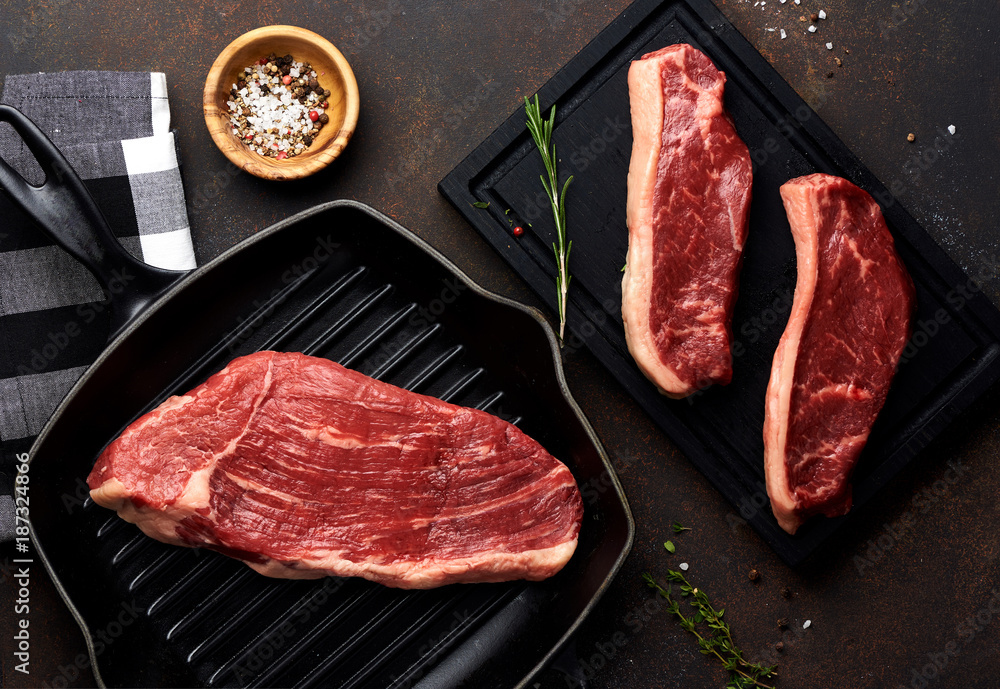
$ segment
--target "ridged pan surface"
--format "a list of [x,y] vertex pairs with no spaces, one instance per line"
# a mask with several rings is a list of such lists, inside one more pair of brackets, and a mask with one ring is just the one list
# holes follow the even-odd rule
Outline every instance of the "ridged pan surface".
[[[565,388],[553,334],[532,311],[482,291],[408,231],[358,203],[337,202],[303,213],[263,232],[189,276],[120,336],[71,392],[36,443],[31,460],[33,537],[62,593],[85,632],[99,679],[108,686],[309,687],[523,687],[577,626],[614,576],[631,544],[633,526],[626,502],[600,445]],[[496,414],[519,426],[569,466],[579,484],[602,487],[588,492],[578,551],[564,570],[548,581],[450,586],[428,591],[399,591],[358,579],[271,580],[218,553],[162,545],[88,499],[84,480],[98,455],[129,423],[171,395],[188,391],[236,357],[265,349],[297,351],[327,358],[395,385]]]

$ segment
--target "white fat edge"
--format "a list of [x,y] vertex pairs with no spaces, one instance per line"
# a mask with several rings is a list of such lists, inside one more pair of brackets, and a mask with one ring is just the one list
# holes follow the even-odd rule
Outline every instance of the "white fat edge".
[[[775,354],[766,400],[767,409],[775,419],[788,420],[794,379],[795,364],[799,355],[799,346],[803,330],[802,323],[798,322],[795,329],[790,332],[787,326],[779,341]],[[804,246],[793,231],[798,269],[789,323],[797,313],[809,313],[815,293],[818,268],[818,237],[809,235],[809,246]],[[787,471],[785,466],[788,422],[778,423],[774,446],[768,448],[765,458],[772,454],[778,459],[773,471],[767,471],[767,492],[773,508],[777,502],[783,511],[789,502],[794,517],[801,525],[801,519],[795,512],[797,506],[795,497],[789,488]],[[816,218],[818,212],[818,198],[813,194],[807,197],[807,202],[811,207],[806,214]],[[771,395],[771,386],[780,380],[785,382]],[[811,284],[808,302],[804,301],[804,288]],[[777,515],[780,523],[785,520]],[[810,255],[805,255],[807,249]],[[803,270],[808,266],[810,270]]]
[[463,558],[438,560],[434,558],[400,561],[387,564],[380,563],[377,556],[358,562],[345,559],[343,550],[316,551],[315,556],[299,560],[290,567],[283,564],[270,562],[263,565],[247,564],[257,571],[278,572],[270,575],[286,578],[314,578],[317,571],[327,575],[344,577],[357,576],[402,588],[412,589],[431,588],[450,582],[462,581],[473,582],[503,581],[515,578],[525,578],[524,571],[530,569],[540,573],[529,580],[540,580],[553,575],[569,561],[577,547],[578,538],[574,538],[547,548],[513,553],[491,551]]

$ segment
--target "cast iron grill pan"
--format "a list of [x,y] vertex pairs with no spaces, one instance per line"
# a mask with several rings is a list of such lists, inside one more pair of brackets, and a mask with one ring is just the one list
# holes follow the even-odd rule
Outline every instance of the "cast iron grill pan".
[[[573,245],[568,310],[569,342],[587,346],[733,506],[729,525],[748,522],[788,564],[798,564],[837,531],[956,416],[1000,377],[1000,313],[981,293],[957,300],[958,289],[973,284],[782,78],[707,0],[637,1],[627,9],[539,91],[544,113],[554,103],[558,109],[553,139],[559,153],[561,176],[575,175],[567,203],[567,222]],[[755,162],[750,224],[733,323],[734,336],[742,350],[735,357],[732,384],[715,386],[682,401],[663,398],[640,372],[627,349],[621,317],[621,282],[628,241],[625,219],[626,180],[632,144],[627,78],[629,63],[648,52],[683,41],[701,49],[726,75],[725,103]],[[789,179],[818,171],[852,180],[879,201],[900,253],[916,285],[915,335],[853,477],[854,507],[847,517],[809,520],[793,538],[780,529],[772,515],[765,490],[762,435],[765,394],[773,355],[789,314],[796,278],[794,244],[777,188]],[[543,167],[520,108],[441,182],[438,189],[554,310],[556,268],[551,246],[556,234],[539,180]],[[519,239],[510,230],[517,223],[526,230]],[[485,211],[470,205],[477,200],[491,203]]]
[[[31,461],[33,541],[88,639],[97,676],[107,686],[312,687],[505,687],[523,685],[554,654],[605,589],[630,547],[633,527],[627,505],[599,443],[564,386],[553,334],[536,313],[479,289],[415,236],[360,203],[336,202],[302,213],[261,233],[178,282],[165,297],[128,326],[67,397],[34,446]],[[385,381],[499,415],[520,427],[568,465],[580,485],[610,475],[614,487],[586,504],[578,551],[565,569],[549,581],[451,586],[429,591],[399,591],[358,579],[271,580],[218,553],[169,546],[155,541],[88,499],[84,480],[98,455],[127,425],[171,395],[184,393],[239,356],[264,349],[299,351],[328,358]]]

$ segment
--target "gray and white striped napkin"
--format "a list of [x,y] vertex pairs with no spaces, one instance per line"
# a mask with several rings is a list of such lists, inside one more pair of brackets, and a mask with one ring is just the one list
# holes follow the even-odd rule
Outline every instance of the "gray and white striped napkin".
[[[7,76],[1,101],[20,110],[46,133],[84,181],[124,247],[142,261],[159,267],[182,270],[196,267],[169,112],[165,74],[79,71]],[[0,542],[13,538],[13,494],[14,468],[68,390],[103,349],[110,329],[101,286],[86,270],[25,217],[5,196],[0,195]],[[9,126],[0,129],[0,155],[32,183],[41,183],[43,176],[23,142]]]

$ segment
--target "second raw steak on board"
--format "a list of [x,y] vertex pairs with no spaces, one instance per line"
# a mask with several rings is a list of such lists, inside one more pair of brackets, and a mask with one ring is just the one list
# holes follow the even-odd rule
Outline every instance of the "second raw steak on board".
[[877,204],[869,194],[843,178],[822,174],[815,174],[788,181],[780,190],[796,246],[797,279],[790,317],[775,353],[766,398],[764,436],[767,489],[775,517],[781,527],[792,535],[810,514],[844,515],[851,506],[850,476],[883,404],[910,332],[910,321],[915,306],[914,287]]

